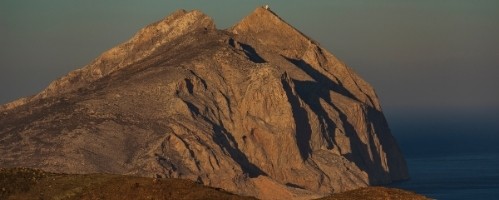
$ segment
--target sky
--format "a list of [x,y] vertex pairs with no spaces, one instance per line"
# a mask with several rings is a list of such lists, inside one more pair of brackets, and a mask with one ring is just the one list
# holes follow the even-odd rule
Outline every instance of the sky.
[[[454,125],[470,128],[486,126],[493,136],[499,138],[499,52],[499,0],[420,0],[416,1],[402,0],[363,0],[340,1],[332,0],[299,1],[295,0],[240,1],[216,0],[204,1],[136,0],[88,0],[84,1],[64,0],[39,1],[35,0],[0,0],[0,104],[38,93],[53,80],[87,64],[103,52],[129,39],[141,28],[162,18],[178,9],[199,9],[213,18],[219,29],[227,28],[236,23],[258,6],[269,4],[272,10],[289,23],[318,42],[356,71],[376,89],[386,116],[397,127],[401,124],[415,125],[414,120],[428,119],[430,115],[437,121],[443,119],[454,121]],[[395,128],[396,132],[413,132],[400,128]],[[477,121],[470,124],[468,118]]]

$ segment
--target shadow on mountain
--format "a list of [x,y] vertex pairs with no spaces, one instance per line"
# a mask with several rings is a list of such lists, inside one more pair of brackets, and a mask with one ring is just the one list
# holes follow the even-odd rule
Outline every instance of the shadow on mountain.
[[[316,70],[303,60],[297,60],[284,57],[289,61],[301,69],[313,78],[316,81],[309,81],[293,80],[297,92],[299,96],[318,116],[321,129],[320,131],[324,139],[326,140],[327,148],[332,149],[335,144],[335,131],[338,126],[331,118],[328,113],[321,104],[326,104],[338,112],[342,124],[341,124],[345,131],[345,136],[349,138],[351,149],[352,152],[344,155],[348,160],[355,163],[362,171],[370,172],[377,169],[371,168],[377,166],[375,162],[380,159],[375,147],[371,147],[371,151],[375,154],[373,159],[370,158],[369,147],[361,141],[361,140],[353,125],[349,122],[345,113],[333,103],[334,99],[331,100],[330,91],[333,91],[353,99],[358,100],[342,86],[337,84]],[[293,112],[299,111],[301,109],[293,107]],[[370,182],[373,179],[369,176]],[[297,119],[301,121],[306,119]],[[373,141],[369,142],[374,145]],[[372,140],[372,136],[368,139]],[[360,157],[354,155],[361,155]],[[307,133],[305,129],[305,135]],[[308,140],[304,140],[308,143]]]
[[307,160],[311,152],[311,148],[309,142],[311,138],[311,127],[309,121],[308,115],[305,109],[300,106],[299,99],[292,93],[292,89],[288,83],[284,80],[282,80],[282,84],[286,93],[289,102],[292,108],[293,116],[295,123],[296,131],[295,136],[301,156],[303,160]]
[[[347,97],[348,97],[357,101],[360,101],[342,85],[341,82],[337,83],[333,82],[330,78],[321,73],[315,69],[309,64],[303,60],[301,58],[300,60],[286,57],[287,56],[280,55],[290,62],[302,70],[315,80],[316,82],[320,83],[322,87],[327,87],[328,89]],[[327,97],[329,101],[327,102],[331,102],[330,101],[329,97]]]
[[[223,149],[230,154],[231,158],[238,163],[241,168],[250,178],[254,178],[263,175],[268,175],[258,167],[249,161],[247,157],[244,153],[240,151],[234,138],[223,126],[213,122],[206,117],[201,115],[198,107],[188,101],[184,101],[187,105],[189,109],[194,116],[200,117],[210,124],[214,133],[213,137],[212,137],[216,144],[222,149]],[[235,146],[231,145],[234,144]]]
[[[230,154],[231,158],[239,164],[244,172],[248,174],[250,178],[254,178],[263,175],[268,175],[258,167],[249,161],[247,157],[244,153],[240,151],[234,138],[223,126],[210,122],[213,127],[214,134],[213,138],[216,144],[222,149],[226,150]],[[235,144],[236,146],[234,147],[230,144]]]
[[266,62],[256,51],[253,47],[247,44],[236,42],[234,39],[230,38],[229,41],[229,45],[236,48],[238,46],[240,46],[242,50],[245,54],[252,62],[257,63],[264,63]]

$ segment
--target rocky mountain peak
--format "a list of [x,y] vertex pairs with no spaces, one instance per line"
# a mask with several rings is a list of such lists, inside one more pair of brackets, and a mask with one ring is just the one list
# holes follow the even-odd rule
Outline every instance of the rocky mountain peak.
[[278,64],[281,69],[286,71],[295,79],[302,80],[319,79],[319,85],[325,87],[336,88],[335,90],[343,95],[353,100],[365,103],[381,111],[381,106],[380,106],[373,88],[361,78],[350,68],[328,51],[320,46],[317,42],[311,39],[281,18],[271,10],[263,7],[258,7],[250,14],[244,18],[238,23],[229,29],[235,36],[236,40],[248,45],[254,49],[256,54],[264,60],[269,62]]
[[287,23],[270,10],[262,8],[256,10],[228,30],[217,30],[211,18],[198,11],[179,10],[167,17],[142,29],[128,41],[107,51],[88,65],[56,80],[36,96],[19,100],[3,107],[0,113],[0,167],[29,167],[64,173],[92,173],[99,172],[188,179],[237,193],[267,199],[312,198],[374,184],[382,184],[409,178],[405,161],[390,131],[373,88],[352,70],[332,54]]
[[236,34],[243,34],[247,32],[257,33],[260,32],[273,32],[277,30],[285,29],[282,31],[288,32],[292,30],[299,32],[282,19],[275,13],[269,8],[267,9],[263,7],[258,7],[251,13],[244,18],[230,29]]
[[203,31],[210,31],[217,30],[212,18],[198,10],[188,11],[179,9],[163,19],[147,26],[138,31],[131,39],[117,46],[106,51],[88,65],[83,68],[75,70],[53,82],[42,92],[32,97],[20,99],[2,106],[0,108],[4,110],[8,110],[24,104],[31,101],[43,99],[77,90],[90,84],[112,73],[128,66],[150,55],[160,47],[188,33]]
[[148,56],[159,47],[179,37],[188,33],[197,31],[214,30],[215,24],[211,18],[198,10],[188,11],[182,10],[178,10],[162,20],[149,25],[142,29],[128,41],[105,52],[88,66],[80,70],[75,71],[60,79],[52,83],[41,95],[44,97],[54,94],[76,89],[80,86],[87,84],[140,60]]
[[[282,54],[291,49],[298,50],[302,50],[307,48],[312,41],[306,36],[292,26],[287,23],[271,10],[263,7],[259,7],[243,19],[238,23],[229,29],[232,32],[241,39],[246,41],[257,37],[261,44],[253,44],[258,46],[263,45],[270,50],[280,50]],[[298,55],[288,55],[291,56],[300,56]]]

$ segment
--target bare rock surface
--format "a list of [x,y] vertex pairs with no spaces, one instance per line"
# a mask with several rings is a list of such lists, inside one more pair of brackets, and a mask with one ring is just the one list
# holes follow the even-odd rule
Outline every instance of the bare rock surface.
[[104,53],[90,64],[55,81],[39,94],[4,105],[0,109],[0,167],[31,167],[53,172],[76,173],[110,173],[188,179],[239,194],[266,199],[308,199],[376,184],[384,184],[408,178],[406,163],[390,131],[373,88],[331,53],[284,21],[269,9],[257,8],[254,12],[228,30],[217,30],[210,17],[198,11],[177,11],[164,19],[140,30],[132,39]]

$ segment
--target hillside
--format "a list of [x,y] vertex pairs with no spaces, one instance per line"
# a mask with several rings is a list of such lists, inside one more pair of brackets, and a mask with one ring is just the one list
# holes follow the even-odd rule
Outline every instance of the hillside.
[[[236,200],[253,199],[255,198],[234,195],[219,189],[206,187],[188,180],[176,179],[160,179],[104,174],[95,174],[77,175],[49,173],[38,170],[23,168],[16,168],[14,169],[0,169],[0,199],[64,199],[68,200],[75,199],[106,199],[110,200],[133,199],[139,200],[144,199],[155,199],[159,200],[164,199],[192,200],[199,199]],[[362,199],[416,199],[427,199],[422,196],[407,191],[377,187],[371,188],[364,188],[352,191],[336,194],[329,197],[322,198],[319,200]]]

